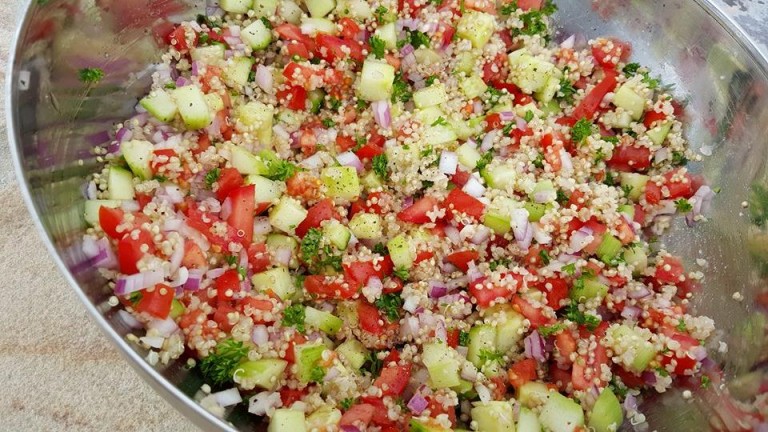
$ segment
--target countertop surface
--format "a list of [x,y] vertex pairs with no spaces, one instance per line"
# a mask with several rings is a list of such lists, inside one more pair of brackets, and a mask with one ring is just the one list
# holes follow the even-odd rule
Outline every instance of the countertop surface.
[[[90,320],[73,291],[59,273],[38,235],[18,189],[9,152],[4,109],[0,106],[0,228],[0,329],[0,416],[3,430],[14,431],[42,430],[93,431],[181,431],[197,429],[143,382]],[[763,0],[722,0],[728,11],[733,14],[764,50],[768,53],[768,32],[761,30],[768,21],[768,4]],[[10,42],[25,0],[5,0],[0,3],[0,61],[3,65],[0,81],[5,81],[5,68]]]

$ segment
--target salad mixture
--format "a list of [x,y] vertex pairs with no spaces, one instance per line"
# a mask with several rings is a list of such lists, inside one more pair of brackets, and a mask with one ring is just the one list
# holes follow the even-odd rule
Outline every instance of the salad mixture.
[[[682,108],[644,67],[630,62],[631,44],[612,38],[585,39],[575,35],[553,43],[549,20],[556,7],[548,1],[434,0],[223,0],[209,15],[165,29],[167,50],[154,73],[152,90],[138,103],[136,116],[117,126],[113,144],[99,151],[106,164],[87,186],[85,251],[115,290],[111,302],[125,323],[143,331],[128,338],[146,349],[149,362],[165,364],[178,359],[199,370],[206,383],[197,395],[203,406],[221,417],[241,403],[254,415],[268,417],[271,431],[541,431],[614,430],[624,422],[644,423],[637,404],[642,391],[663,392],[677,382],[708,386],[706,342],[715,328],[710,318],[688,314],[688,304],[702,278],[654,242],[677,213],[693,224],[703,219],[715,192],[684,167],[691,154],[681,133]],[[81,70],[81,80],[98,81],[101,70]]]

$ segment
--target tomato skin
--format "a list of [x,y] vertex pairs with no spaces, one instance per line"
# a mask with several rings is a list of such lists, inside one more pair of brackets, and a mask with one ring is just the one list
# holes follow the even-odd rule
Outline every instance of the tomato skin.
[[526,383],[537,379],[537,375],[536,371],[537,363],[535,359],[523,359],[513,364],[508,372],[508,379],[510,384],[517,389]]
[[138,273],[137,262],[145,255],[141,249],[143,245],[147,245],[149,249],[147,253],[154,254],[155,248],[152,235],[144,229],[140,229],[138,239],[133,239],[130,233],[124,235],[122,239],[118,242],[117,253],[120,273],[128,275]]
[[230,302],[225,302],[218,305],[214,313],[212,318],[217,324],[219,329],[223,331],[227,332],[231,331],[234,325],[230,323],[229,319],[229,315],[233,312],[235,312],[235,308],[228,303]]
[[253,238],[255,203],[255,185],[249,185],[235,189],[230,193],[228,198],[230,201],[232,209],[227,221],[228,224],[237,230],[237,233],[243,245],[248,245],[252,242]]
[[467,250],[463,251],[455,252],[445,257],[445,261],[446,261],[465,272],[469,269],[469,263],[473,261],[477,261],[480,256],[478,252],[473,250]]
[[642,172],[648,170],[651,165],[651,151],[646,147],[639,147],[623,144],[614,148],[612,156],[606,163],[609,168],[621,171],[630,172]]
[[659,284],[663,285],[665,284],[676,285],[681,282],[680,278],[684,275],[684,269],[682,263],[678,258],[670,256],[666,256],[656,265],[654,277]]
[[200,248],[194,241],[190,240],[185,240],[185,251],[184,256],[182,260],[182,266],[189,268],[187,269],[198,268],[198,269],[207,267],[208,263],[206,258],[203,252]]
[[353,282],[359,287],[366,285],[369,279],[374,276],[382,279],[384,276],[381,271],[377,271],[372,261],[360,261],[355,263],[344,264],[343,267],[344,273],[348,281]]
[[500,114],[496,113],[488,114],[485,119],[486,125],[485,132],[489,132],[493,130],[500,129],[503,127],[503,123],[502,123]]
[[316,51],[316,46],[314,40],[310,37],[302,33],[300,27],[296,25],[288,23],[284,23],[275,27],[273,31],[277,32],[280,39],[291,41],[295,41],[304,45],[310,53]]
[[[318,47],[318,52],[322,58],[330,63],[342,60],[348,57],[358,62],[362,62],[365,58],[363,54],[363,49],[361,45],[355,41],[346,40],[327,34],[320,33],[315,37],[315,41]],[[349,50],[349,55],[345,51],[345,46]]]
[[[544,285],[542,290],[545,293],[547,301],[547,305],[556,310],[563,308],[562,301],[568,298],[569,294],[569,289],[568,282],[563,279],[557,278],[549,278],[544,280]],[[547,288],[547,285],[551,285],[551,288]]]
[[290,407],[294,403],[301,400],[304,396],[308,394],[308,388],[298,389],[293,389],[286,387],[279,390],[282,405],[285,407]]
[[376,307],[362,300],[357,302],[357,308],[358,320],[361,328],[365,331],[377,335],[384,333],[385,327],[379,311]]
[[376,156],[380,155],[384,153],[384,149],[371,143],[369,143],[364,145],[354,153],[363,161],[372,160]]
[[451,177],[451,182],[455,184],[455,185],[459,187],[463,187],[467,183],[471,177],[471,173],[463,171],[457,167],[456,173]]
[[[477,303],[478,307],[486,308],[490,306],[492,302],[502,299],[510,299],[515,294],[516,289],[511,290],[502,286],[493,286],[489,287],[485,286],[488,278],[487,277],[483,277],[474,281],[470,282],[468,290],[470,294],[474,297]],[[521,286],[522,276],[514,274],[510,274],[517,282],[517,286]]]
[[428,397],[428,404],[427,409],[429,409],[431,413],[431,417],[434,418],[442,414],[446,414],[451,422],[452,426],[455,426],[457,420],[455,407],[450,405],[447,407],[445,406],[433,397]]
[[99,224],[104,232],[112,239],[117,239],[121,238],[123,234],[117,231],[117,226],[121,224],[125,213],[121,208],[111,208],[104,206],[99,207]]
[[653,205],[657,204],[661,201],[662,197],[662,192],[660,187],[653,181],[646,182],[645,193],[645,198],[647,203]]
[[276,94],[278,101],[289,109],[296,111],[302,111],[306,109],[307,93],[306,89],[301,86],[295,85],[293,86],[287,86],[286,89],[278,90]]
[[380,375],[374,382],[374,386],[381,388],[383,396],[398,396],[404,392],[410,378],[412,365],[410,364],[387,366],[383,368]]
[[523,316],[529,320],[532,328],[537,328],[543,325],[547,325],[552,324],[553,320],[544,316],[542,313],[541,309],[535,307],[517,294],[513,299],[514,308],[518,310]]
[[303,238],[310,229],[315,228],[319,228],[323,221],[334,219],[337,220],[341,220],[341,217],[334,207],[333,201],[330,199],[323,199],[308,209],[307,217],[296,227],[295,232],[297,236]]
[[146,313],[159,319],[163,319],[167,318],[170,312],[172,304],[175,294],[175,290],[169,286],[161,283],[156,285],[152,290],[146,289],[142,291],[142,296],[135,306],[136,311],[142,313]]
[[300,42],[295,41],[291,41],[286,44],[287,50],[288,55],[290,58],[299,57],[306,59],[310,59],[310,53],[306,45]]
[[563,358],[568,359],[572,353],[576,352],[577,347],[577,343],[575,339],[571,333],[567,329],[566,331],[562,331],[555,335],[555,345],[558,350],[560,354]]
[[543,0],[518,0],[518,8],[519,8],[525,11],[534,10],[540,10],[543,4]]
[[298,197],[308,200],[316,199],[319,194],[321,183],[319,179],[310,173],[306,172],[298,172],[286,181],[286,192],[289,196]]
[[368,404],[356,404],[343,414],[339,424],[341,426],[346,426],[358,424],[362,424],[366,427],[372,421],[375,411],[375,406]]
[[219,201],[224,201],[231,191],[243,185],[243,179],[240,173],[234,168],[222,168],[220,171],[220,175],[216,183],[218,187],[216,191],[216,195]]
[[338,134],[336,140],[336,144],[339,150],[342,152],[348,151],[356,146],[356,142],[354,138],[346,135]]
[[423,224],[431,221],[427,214],[427,212],[431,211],[438,206],[438,202],[436,198],[428,196],[425,196],[417,201],[409,207],[401,211],[397,214],[397,218],[402,221],[417,224]]
[[294,347],[297,345],[300,345],[306,342],[308,340],[301,333],[295,332],[293,336],[286,349],[286,353],[283,359],[292,364],[295,363],[296,358],[295,355],[295,351]]
[[361,30],[359,25],[351,18],[347,17],[344,17],[340,19],[339,18],[338,23],[341,27],[341,33],[342,37],[346,39],[355,40],[359,35]]
[[254,273],[258,273],[267,270],[271,263],[269,252],[265,243],[253,243],[248,246],[247,253],[250,268]]
[[339,281],[338,278],[328,277],[321,275],[308,275],[304,281],[304,288],[309,292],[317,295],[323,298],[328,298],[347,299],[352,297],[357,292],[357,288],[346,281]]
[[581,358],[573,363],[571,381],[575,390],[585,390],[591,387],[593,384],[592,378],[587,378],[587,371],[589,371],[592,377],[599,376],[603,365],[608,365],[608,359],[605,347],[598,343],[590,355],[589,360]]
[[232,295],[240,290],[240,277],[238,271],[234,269],[230,269],[225,272],[215,280],[214,285],[217,291],[217,297],[220,302],[226,302],[232,300]]
[[606,94],[614,89],[617,84],[617,72],[612,69],[605,69],[605,76],[587,95],[579,104],[575,109],[573,113],[573,121],[572,125],[579,119],[584,118],[591,119],[597,111],[599,106]]
[[[181,52],[187,51],[189,48],[186,38],[186,33],[184,27],[178,25],[175,30],[168,34],[167,39],[168,44],[172,46],[176,49]],[[194,33],[194,37],[192,43],[193,46],[196,46],[198,41],[198,37],[197,33]]]
[[[632,49],[630,44],[615,38],[606,39],[604,38],[599,38],[591,48],[593,56],[599,65],[605,68],[615,68],[618,62],[626,62],[630,57]],[[608,45],[612,45],[609,49]]]
[[153,151],[153,157],[150,163],[150,167],[153,174],[156,174],[162,170],[169,162],[171,157],[177,157],[177,153],[172,149],[158,149]]
[[674,369],[674,373],[678,375],[684,375],[685,373],[695,369],[698,361],[689,356],[690,350],[695,347],[699,346],[699,341],[689,335],[673,330],[664,329],[664,333],[679,344],[682,354],[678,356],[674,351],[665,354],[661,361],[665,368],[673,362],[673,359],[676,363]]
[[646,112],[644,117],[643,122],[646,128],[650,129],[654,127],[656,122],[666,120],[667,117],[666,114],[653,110]]
[[446,213],[449,214],[454,210],[460,213],[464,213],[476,220],[480,220],[485,210],[485,205],[480,201],[474,197],[466,193],[460,189],[456,188],[450,192],[443,203],[443,207],[446,209]]

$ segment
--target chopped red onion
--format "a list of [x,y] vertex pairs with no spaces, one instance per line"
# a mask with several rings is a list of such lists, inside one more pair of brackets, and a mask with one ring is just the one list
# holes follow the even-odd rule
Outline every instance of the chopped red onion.
[[439,320],[435,328],[435,338],[439,341],[443,343],[447,343],[447,331],[445,323],[443,320]]
[[478,378],[478,371],[476,367],[470,362],[464,362],[460,374],[461,378],[471,382],[476,382]]
[[192,76],[196,76],[199,74],[200,70],[200,63],[197,61],[193,61],[191,67],[191,74]]
[[117,131],[115,136],[115,140],[122,143],[123,142],[131,139],[132,135],[132,131],[126,127],[122,127]]
[[504,111],[498,113],[500,117],[500,120],[504,122],[508,122],[516,119],[516,117],[517,117],[515,113],[511,111]]
[[231,214],[232,210],[232,201],[228,196],[223,202],[221,206],[221,209],[220,214],[221,218],[225,220],[228,219]]
[[216,268],[208,271],[205,275],[206,278],[211,279],[215,279],[219,277],[225,273],[227,269],[223,268]]
[[136,291],[151,287],[163,282],[165,278],[163,271],[159,270],[148,271],[129,275],[119,275],[117,279],[116,286],[114,291],[115,295],[121,296],[129,294]]
[[336,156],[336,159],[340,165],[355,168],[358,173],[362,173],[364,170],[364,166],[362,162],[359,158],[354,152],[349,151],[340,154]]
[[444,232],[448,238],[452,243],[457,244],[461,243],[461,239],[459,230],[455,227],[452,225],[446,225],[448,226],[444,227]]
[[527,210],[523,208],[513,209],[511,212],[512,226],[515,239],[519,241],[525,238],[527,230],[529,229],[529,215]]
[[289,266],[291,261],[293,252],[291,248],[285,247],[279,247],[275,252],[274,256],[276,262],[285,267]]
[[136,212],[141,210],[140,206],[138,202],[134,200],[123,200],[121,203],[121,209],[127,212]]
[[440,172],[447,175],[451,175],[455,174],[458,166],[458,157],[455,152],[447,151],[443,151],[440,158],[439,167]]
[[544,342],[536,329],[531,334],[524,339],[525,355],[526,357],[535,359],[539,362],[545,362],[546,360]]
[[165,232],[175,232],[180,230],[183,225],[183,219],[169,218],[164,221],[162,230]]
[[436,281],[432,281],[434,282],[430,282],[430,286],[429,297],[432,299],[438,299],[444,296],[449,292],[446,286],[440,285],[440,283]]
[[374,297],[379,297],[383,290],[383,282],[379,277],[375,276],[370,276],[365,286],[370,290]]
[[594,237],[592,234],[592,230],[585,227],[583,227],[578,230],[574,231],[571,236],[569,244],[569,252],[574,253],[578,252],[582,250],[588,245],[594,241]]
[[638,410],[638,405],[636,397],[633,394],[629,393],[631,394],[627,394],[623,403],[623,406],[626,412],[630,413],[639,411]]
[[190,291],[195,291],[200,289],[201,282],[203,275],[203,270],[199,269],[188,269],[188,277],[186,282],[184,285],[184,289]]
[[215,398],[218,405],[222,407],[226,407],[237,404],[242,402],[242,398],[237,388],[232,388],[226,390],[220,391],[212,394]]
[[470,242],[476,245],[482,244],[490,238],[491,233],[490,229],[482,225],[478,225],[475,232],[471,238]]
[[[176,277],[167,284],[173,288],[182,286],[186,284],[189,278],[189,270],[183,266],[178,268],[176,272]],[[183,248],[180,249],[183,250]]]
[[539,223],[530,223],[533,230],[533,236],[537,243],[544,245],[549,245],[552,241],[552,237],[543,229]]
[[528,124],[524,119],[520,117],[516,117],[516,128],[522,131],[526,131],[528,128]]
[[165,338],[158,336],[146,336],[139,338],[140,341],[152,348],[158,349],[162,348]]
[[121,321],[122,320],[125,325],[131,328],[136,329],[141,328],[142,324],[130,313],[123,309],[117,310],[117,315]]
[[475,263],[470,263],[468,269],[466,273],[467,280],[471,283],[485,276],[484,275],[474,264]]
[[177,88],[178,87],[183,87],[191,84],[192,82],[188,79],[182,76],[179,76],[176,80],[175,84]]
[[656,384],[657,379],[656,374],[652,371],[646,371],[642,373],[642,377],[646,385],[652,386]]
[[446,287],[449,291],[466,286],[467,285],[469,281],[469,277],[467,276],[463,276],[450,280],[445,283]]
[[413,396],[408,403],[407,406],[412,413],[418,416],[427,408],[428,404],[427,399],[417,392]]
[[82,249],[83,253],[89,258],[93,258],[100,254],[99,248],[97,244],[97,239],[94,237],[86,234],[83,238]]
[[254,219],[254,235],[264,235],[268,234],[272,231],[272,227],[268,217],[264,216],[259,216]]
[[557,192],[553,189],[546,190],[540,191],[534,193],[534,201],[537,203],[546,203],[554,201],[557,199]]
[[458,268],[452,264],[447,262],[440,262],[439,265],[442,272],[448,274],[458,271]]
[[175,273],[180,266],[183,260],[185,253],[185,246],[183,242],[179,242],[174,249],[169,259],[169,273],[171,274]]
[[411,296],[406,298],[403,305],[403,309],[407,311],[412,313],[416,312],[417,308],[419,304],[419,299],[415,296]]
[[691,199],[693,202],[693,208],[692,213],[694,216],[703,215],[710,212],[712,201],[715,195],[714,191],[710,187],[706,185],[702,185],[696,192]]
[[574,46],[575,40],[576,38],[574,34],[572,34],[562,42],[561,41],[560,47],[566,49],[572,49]]
[[194,241],[197,246],[204,252],[210,251],[210,244],[206,238],[201,233],[194,229],[190,227],[185,223],[181,227],[180,233],[185,237],[190,239]]
[[654,157],[654,161],[655,163],[659,163],[670,158],[670,152],[668,148],[664,147],[663,147],[661,148],[655,152]]
[[407,316],[403,321],[400,331],[401,336],[405,338],[414,338],[418,336],[419,332],[419,321],[417,317],[413,316]]
[[500,131],[496,130],[492,130],[494,131],[489,132],[484,136],[479,149],[484,152],[490,151],[493,146],[494,141],[498,136]]
[[532,242],[533,238],[533,230],[530,224],[526,227],[526,231],[524,237],[521,239],[516,240],[517,244],[521,249],[526,250],[529,248]]
[[492,400],[492,396],[490,390],[485,385],[478,383],[475,384],[475,389],[481,402],[486,403],[490,402]]
[[323,166],[323,162],[321,153],[315,153],[315,154],[305,159],[299,163],[299,165],[310,170],[314,169],[318,169]]
[[478,100],[477,99],[474,103],[473,101],[473,112],[474,114],[478,114],[482,113],[484,109],[483,106],[482,102]]
[[633,306],[629,305],[625,306],[621,313],[621,317],[631,320],[635,320],[640,316],[641,312],[640,308]]
[[153,319],[147,324],[147,328],[156,331],[164,337],[168,337],[175,333],[179,328],[175,321],[169,317],[163,320],[157,319]]
[[274,83],[273,76],[269,68],[261,64],[259,64],[256,69],[255,74],[255,82],[261,89],[267,93],[271,93],[273,89]]
[[471,175],[469,179],[463,187],[462,190],[468,194],[476,198],[482,197],[485,193],[486,189],[478,179]]
[[559,154],[561,162],[561,171],[564,173],[571,173],[574,169],[571,155],[564,149],[560,149]]
[[652,293],[649,288],[644,285],[640,284],[631,284],[627,286],[627,297],[631,299],[641,299],[649,297]]
[[415,30],[421,25],[421,20],[409,18],[411,19],[400,19],[396,21],[396,28],[398,31],[406,28],[411,30]]
[[256,415],[263,416],[270,412],[273,408],[282,406],[282,400],[279,392],[273,392],[265,391],[257,394],[250,398],[248,412]]
[[373,111],[375,122],[381,127],[386,129],[390,127],[392,119],[391,114],[390,104],[388,100],[378,101],[372,102],[371,107]]
[[689,353],[691,358],[698,361],[702,361],[703,359],[707,358],[707,351],[705,347],[699,345],[690,349]]

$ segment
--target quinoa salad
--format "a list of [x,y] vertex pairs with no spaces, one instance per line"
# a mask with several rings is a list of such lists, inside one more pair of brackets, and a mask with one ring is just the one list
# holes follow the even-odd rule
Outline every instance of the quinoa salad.
[[[88,182],[83,250],[107,281],[115,313],[134,330],[127,338],[142,348],[153,366],[182,362],[205,380],[195,399],[222,419],[238,408],[265,419],[271,432],[332,431],[615,431],[623,424],[642,425],[646,419],[637,406],[648,393],[662,393],[679,384],[705,386],[718,378],[707,372],[707,345],[714,335],[714,321],[688,312],[690,299],[699,291],[703,273],[689,270],[655,241],[677,216],[691,225],[703,221],[716,192],[685,166],[693,157],[682,134],[683,107],[647,68],[631,61],[631,43],[617,39],[555,35],[551,17],[557,6],[548,0],[372,0],[221,0],[202,17],[162,29],[163,61],[153,67],[153,86],[136,107],[137,115],[116,126],[112,144],[97,151],[105,166]],[[104,71],[84,68],[80,80],[98,82]]]

